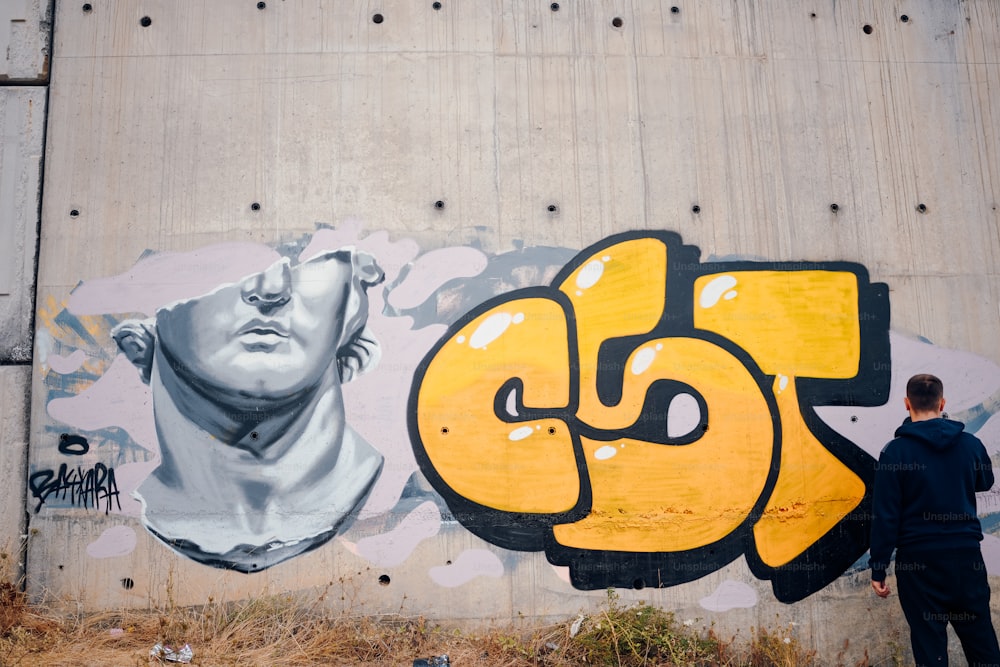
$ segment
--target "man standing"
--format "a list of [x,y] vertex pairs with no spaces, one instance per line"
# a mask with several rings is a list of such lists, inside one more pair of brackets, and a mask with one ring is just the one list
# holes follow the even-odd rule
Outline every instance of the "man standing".
[[880,454],[875,477],[870,555],[872,586],[877,595],[885,599],[891,591],[884,581],[891,554],[896,549],[896,573],[901,607],[910,628],[912,649],[916,665],[948,665],[946,624],[951,623],[961,643],[970,667],[1000,666],[1000,649],[990,615],[990,591],[980,545],[983,536],[977,513],[975,493],[989,490],[994,481],[990,459],[980,439],[964,431],[964,424],[941,417],[945,402],[941,380],[927,373],[913,376],[907,383],[905,405],[910,414]]

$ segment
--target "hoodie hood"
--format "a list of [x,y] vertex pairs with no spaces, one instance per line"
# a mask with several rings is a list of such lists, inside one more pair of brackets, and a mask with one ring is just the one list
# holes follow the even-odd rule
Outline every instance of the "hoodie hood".
[[919,442],[935,449],[941,450],[952,446],[964,430],[964,423],[944,418],[938,418],[913,422],[908,416],[903,423],[895,432],[895,437],[902,437]]

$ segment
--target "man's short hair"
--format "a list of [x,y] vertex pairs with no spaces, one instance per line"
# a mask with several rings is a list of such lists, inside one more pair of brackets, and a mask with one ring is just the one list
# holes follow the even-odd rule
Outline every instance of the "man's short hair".
[[910,378],[906,387],[906,395],[913,410],[919,412],[937,412],[943,395],[943,382],[937,377],[930,374],[919,374]]

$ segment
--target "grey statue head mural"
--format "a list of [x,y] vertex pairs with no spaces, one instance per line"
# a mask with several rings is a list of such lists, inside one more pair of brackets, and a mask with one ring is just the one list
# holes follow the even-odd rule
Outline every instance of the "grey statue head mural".
[[123,321],[111,334],[151,388],[156,431],[161,451],[160,465],[138,489],[145,527],[155,536],[189,558],[208,564],[248,572],[258,571],[323,544],[341,530],[368,493],[382,469],[383,457],[348,425],[340,386],[375,366],[380,356],[378,344],[368,329],[368,288],[382,282],[384,275],[372,256],[347,247],[297,263],[287,257],[244,279],[159,308],[152,319]]

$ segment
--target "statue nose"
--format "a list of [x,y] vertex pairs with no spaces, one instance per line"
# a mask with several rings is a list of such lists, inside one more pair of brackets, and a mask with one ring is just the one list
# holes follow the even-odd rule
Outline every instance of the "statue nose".
[[242,287],[242,297],[244,302],[265,312],[281,307],[290,300],[291,288],[290,259],[283,258],[260,273],[250,277],[245,281]]

